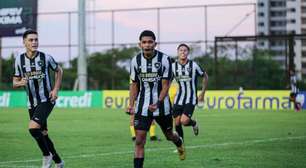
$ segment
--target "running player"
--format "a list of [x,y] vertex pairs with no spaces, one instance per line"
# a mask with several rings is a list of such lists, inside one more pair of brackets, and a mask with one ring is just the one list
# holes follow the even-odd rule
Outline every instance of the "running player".
[[[198,125],[196,121],[191,118],[193,114],[195,106],[198,102],[198,101],[202,102],[204,101],[204,97],[208,82],[208,76],[204,70],[195,62],[187,58],[190,51],[189,45],[184,44],[180,44],[177,49],[178,55],[178,60],[172,64],[173,77],[177,82],[179,86],[179,89],[175,97],[173,111],[173,115],[175,119],[175,128],[180,137],[184,138],[183,130],[182,125],[187,126],[192,126],[195,135],[198,135],[199,131]],[[197,80],[199,76],[204,77],[203,79],[202,90],[198,98],[197,95]]]
[[[156,44],[156,38],[153,32],[149,30],[145,30],[140,34],[139,39],[140,40],[139,45],[142,51],[131,60],[130,77],[132,81],[130,85],[130,94],[128,112],[135,115],[134,124],[136,132],[135,150],[134,159],[134,168],[142,168],[144,160],[144,148],[146,140],[146,136],[153,119],[159,124],[167,140],[171,141],[176,145],[181,160],[185,160],[185,153],[182,139],[178,135],[173,132],[171,109],[171,105],[168,94],[171,77],[171,63],[169,57],[159,51],[155,50]],[[136,101],[136,107],[134,108],[135,99]]]
[[[28,109],[30,118],[29,125],[29,131],[30,133],[37,143],[43,155],[43,159],[42,168],[50,168],[52,165],[52,159],[55,163],[57,168],[64,168],[64,163],[56,151],[53,143],[48,135],[47,123],[47,119],[51,112],[55,104],[55,101],[57,98],[61,83],[62,79],[63,70],[51,56],[37,50],[38,46],[38,33],[33,30],[27,30],[23,35],[23,41],[26,51],[26,52],[16,57],[15,62],[15,70],[13,80],[13,87],[16,88],[20,87],[24,87],[28,96]],[[55,71],[55,83],[52,88],[49,73],[50,69]]]

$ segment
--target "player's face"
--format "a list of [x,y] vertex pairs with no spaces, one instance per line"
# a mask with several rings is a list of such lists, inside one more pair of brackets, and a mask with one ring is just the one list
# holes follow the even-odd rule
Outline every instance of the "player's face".
[[152,37],[148,36],[143,36],[145,37],[142,37],[140,41],[139,46],[142,50],[145,56],[146,55],[152,55],[156,46],[156,42],[155,41]]
[[178,48],[178,55],[179,59],[183,60],[187,59],[189,52],[187,47],[183,46],[182,46]]
[[37,51],[38,45],[38,38],[37,34],[30,34],[23,40],[24,44],[24,45],[27,51],[33,52]]

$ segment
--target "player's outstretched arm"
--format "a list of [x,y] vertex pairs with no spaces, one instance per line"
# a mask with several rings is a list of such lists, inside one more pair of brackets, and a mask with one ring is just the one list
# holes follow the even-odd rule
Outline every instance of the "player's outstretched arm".
[[208,76],[206,72],[204,72],[203,80],[201,93],[200,94],[198,98],[198,99],[199,102],[203,102],[204,100],[205,93],[207,88],[208,82]]
[[127,109],[127,113],[132,114],[134,114],[135,110],[134,109],[134,103],[138,94],[138,86],[137,82],[131,82],[129,89],[129,105]]
[[50,93],[49,98],[50,96],[51,101],[55,101],[56,100],[58,96],[58,92],[60,88],[62,81],[63,71],[61,67],[59,66],[58,66],[55,72],[55,83],[53,88],[51,92]]

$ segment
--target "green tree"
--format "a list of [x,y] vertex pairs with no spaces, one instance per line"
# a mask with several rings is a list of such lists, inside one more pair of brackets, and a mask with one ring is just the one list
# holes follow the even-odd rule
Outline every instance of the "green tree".
[[273,55],[271,52],[262,50],[256,50],[252,53],[249,53],[249,56],[244,56],[241,60],[241,58],[236,60],[232,57],[228,55],[223,55],[217,59],[217,76],[215,76],[215,62],[213,57],[211,53],[205,56],[197,57],[195,60],[205,69],[209,76],[209,89],[238,89],[240,86],[246,89],[286,89],[287,84],[286,79],[286,74],[281,64],[278,62],[272,59]]
[[12,53],[8,59],[3,59],[2,57],[2,75],[0,83],[0,89],[3,90],[12,90],[12,80],[14,72],[14,56]]
[[[129,74],[128,69],[130,68],[123,65],[126,63],[139,51],[138,48],[123,48],[121,49],[117,49],[109,50],[105,53],[96,52],[89,56],[88,61],[88,72],[89,88],[92,89],[128,89],[129,83]],[[122,64],[122,66],[119,65]]]

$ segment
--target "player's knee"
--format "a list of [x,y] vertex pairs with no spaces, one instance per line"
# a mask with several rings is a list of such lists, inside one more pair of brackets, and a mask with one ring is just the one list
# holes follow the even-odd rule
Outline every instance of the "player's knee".
[[135,145],[137,146],[144,147],[144,146],[146,142],[146,140],[141,138],[137,138],[136,136]]
[[29,129],[40,129],[41,128],[40,124],[39,124],[36,122],[32,120],[30,120],[29,125]]
[[181,122],[180,120],[181,124],[183,124],[185,126],[189,124],[190,120],[189,118],[181,118]]

